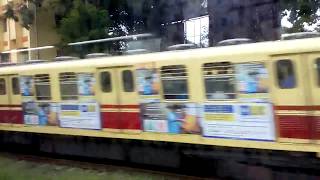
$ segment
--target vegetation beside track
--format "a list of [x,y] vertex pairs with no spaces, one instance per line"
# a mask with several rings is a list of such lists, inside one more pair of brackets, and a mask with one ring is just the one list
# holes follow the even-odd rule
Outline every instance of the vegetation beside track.
[[180,178],[176,177],[169,177],[166,175],[147,173],[149,172],[137,172],[119,167],[119,169],[112,168],[108,168],[99,170],[88,169],[84,169],[77,167],[73,167],[65,165],[60,165],[49,163],[28,161],[4,156],[0,154],[0,180],[27,180],[25,179],[34,180],[97,180],[117,180],[121,179],[132,180],[139,180],[150,179],[154,180],[173,179],[173,180]]

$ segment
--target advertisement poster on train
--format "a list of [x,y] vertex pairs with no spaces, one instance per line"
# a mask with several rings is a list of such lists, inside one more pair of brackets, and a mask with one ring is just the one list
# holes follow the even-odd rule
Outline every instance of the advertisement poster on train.
[[136,73],[137,85],[140,98],[144,99],[148,98],[149,100],[150,98],[159,99],[159,90],[160,86],[159,73],[158,73],[154,63],[148,63],[144,64],[141,64],[137,65]]
[[269,96],[268,95],[268,75],[267,70],[263,64],[259,63],[248,63],[244,64],[237,64],[236,67],[236,76],[238,93],[239,99],[243,101],[244,102],[254,102],[261,101],[263,102],[268,101]]
[[90,102],[88,103],[60,103],[60,108],[58,114],[60,126],[64,128],[70,128],[91,129],[101,129],[100,110],[99,103]]
[[199,110],[198,106],[194,103],[160,103],[160,101],[154,101],[152,102],[150,101],[145,103],[141,103],[141,118],[143,122],[144,131],[151,132],[157,132],[177,134],[184,133],[199,134],[201,130],[200,125],[200,120],[198,115]]
[[95,93],[94,90],[95,79],[93,73],[78,73],[78,92],[80,96],[94,96]]
[[147,132],[159,132],[164,133],[168,132],[168,125],[167,120],[164,113],[165,111],[165,109],[162,103],[161,104],[159,100],[152,100],[148,101],[144,101],[146,102],[140,104],[140,113],[143,126],[143,130]]
[[22,76],[19,78],[20,82],[20,87],[21,95],[24,96],[34,96],[34,82],[32,76]]
[[272,105],[268,103],[241,103],[239,104],[204,104],[202,117],[203,133],[205,137],[227,138],[238,139],[255,140],[266,141],[275,141],[275,135],[274,120],[272,111]]
[[173,133],[175,134],[184,133],[199,134],[201,130],[200,125],[200,123],[198,113],[198,106],[194,103],[166,103],[165,108],[165,115],[167,120],[168,126],[168,133]]
[[54,103],[44,103],[28,102],[24,102],[23,105],[24,123],[28,125],[39,125],[43,126],[47,125],[54,126],[58,125],[57,112],[57,105]]

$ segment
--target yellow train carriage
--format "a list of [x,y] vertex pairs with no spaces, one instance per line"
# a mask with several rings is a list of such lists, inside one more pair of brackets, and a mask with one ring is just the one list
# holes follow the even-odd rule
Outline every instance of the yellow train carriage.
[[[237,147],[295,151],[318,152],[319,126],[320,99],[319,95],[320,58],[320,37],[311,39],[268,42],[182,51],[175,51],[137,55],[42,63],[0,67],[0,130],[114,138],[148,140]],[[96,129],[94,132],[83,129]],[[289,144],[284,142],[294,142]]]

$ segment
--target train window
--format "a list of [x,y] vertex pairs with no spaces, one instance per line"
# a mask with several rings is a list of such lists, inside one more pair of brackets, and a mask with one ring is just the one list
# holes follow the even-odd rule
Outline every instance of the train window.
[[4,78],[0,78],[0,95],[5,95],[6,93],[6,82]]
[[78,98],[78,93],[77,78],[76,74],[72,72],[66,72],[64,73],[60,73],[59,75],[60,85],[60,89],[61,99],[64,100],[77,100]]
[[12,90],[14,95],[16,95],[20,94],[20,90],[19,79],[17,77],[13,77],[11,80],[12,84]]
[[235,75],[234,66],[229,62],[218,62],[216,63],[207,63],[203,65],[203,73],[205,84],[206,95],[207,99],[212,100],[217,100],[234,99],[236,98],[235,85],[234,80],[235,82]]
[[34,82],[36,95],[36,99],[39,100],[51,100],[51,94],[50,79],[49,74],[38,74],[34,76]]
[[317,75],[317,83],[320,88],[320,58],[319,58],[317,59],[316,60],[315,65],[316,69],[317,73],[316,71]]
[[163,66],[161,69],[161,79],[163,87],[164,98],[167,99],[188,99],[189,97],[188,92],[187,75],[186,66],[182,65],[173,65],[171,66]]
[[104,92],[111,92],[112,90],[112,85],[111,76],[110,72],[101,72],[100,75],[100,82],[101,90]]
[[296,84],[296,82],[294,68],[293,64],[291,60],[278,60],[276,64],[277,68],[277,72],[278,84],[281,89],[290,89],[295,88]]
[[133,92],[134,90],[134,83],[132,71],[128,70],[124,70],[123,72],[122,70],[122,80],[123,84],[124,92]]

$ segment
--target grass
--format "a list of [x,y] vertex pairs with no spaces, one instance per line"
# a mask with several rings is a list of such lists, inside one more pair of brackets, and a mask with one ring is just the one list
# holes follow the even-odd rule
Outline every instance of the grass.
[[0,180],[160,180],[179,179],[176,177],[168,177],[158,174],[151,174],[143,172],[127,171],[121,169],[113,170],[98,171],[85,169],[81,169],[76,167],[64,166],[48,164],[18,160],[0,156]]

